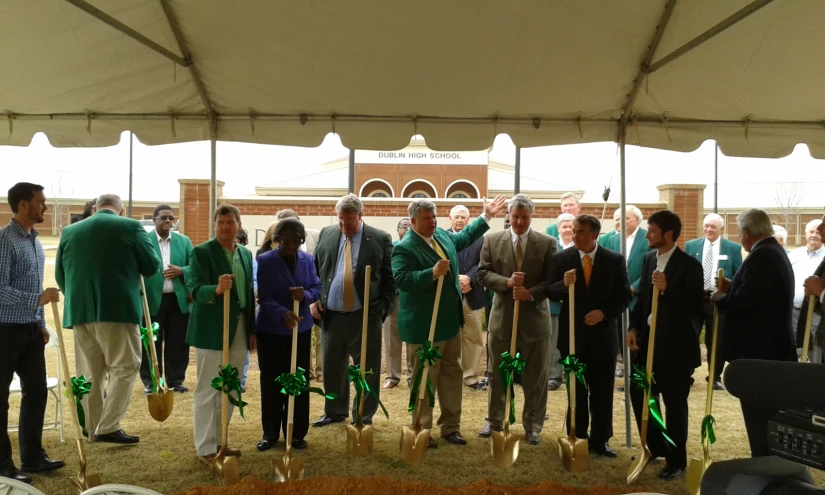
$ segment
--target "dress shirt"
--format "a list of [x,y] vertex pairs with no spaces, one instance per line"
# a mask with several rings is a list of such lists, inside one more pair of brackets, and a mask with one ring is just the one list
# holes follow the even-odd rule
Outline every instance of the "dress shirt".
[[583,252],[585,251],[578,250],[580,257],[580,259],[582,259],[586,256],[590,257],[592,261],[591,263],[591,267],[596,265],[595,264],[595,256],[596,252],[600,245],[596,244],[594,248],[591,252],[587,253]]
[[523,233],[519,235],[515,234],[511,226],[510,230],[511,236],[511,243],[515,249],[515,245],[517,238],[521,237],[521,242],[522,260],[524,254],[526,251],[527,242],[528,238],[528,233],[529,235],[531,229],[529,228]]
[[[416,232],[414,229],[410,228],[409,232],[413,232],[424,240],[427,245],[435,250],[433,247],[433,237],[426,237]],[[486,213],[481,215],[481,217],[489,226],[490,218]],[[443,250],[443,245],[442,248]]]
[[247,281],[242,259],[240,253],[240,246],[235,244],[234,254],[224,247],[223,250],[226,257],[227,261],[232,269],[234,277],[233,285],[236,289],[236,292],[238,296],[240,309],[245,309],[247,304],[247,292],[246,294]]
[[789,254],[789,259],[793,269],[795,281],[794,302],[794,307],[800,310],[805,297],[803,292],[805,292],[804,285],[805,279],[814,274],[815,271],[825,256],[825,246],[822,246],[818,249],[814,251],[809,251],[807,245],[793,250]]
[[626,261],[626,265],[629,265],[630,255],[635,239],[640,229],[638,225],[633,233],[629,234],[626,239],[626,248],[627,252]]
[[[170,231],[167,238],[164,239],[155,231],[158,243],[161,253],[162,269],[161,271],[168,269],[171,262],[171,242],[172,232]],[[164,277],[162,293],[174,293],[174,288],[172,280]]]
[[[327,302],[327,308],[337,312],[344,312],[343,295],[344,274],[345,260],[345,252],[346,238],[342,233],[339,237],[338,256],[335,273],[329,290]],[[352,269],[353,273],[353,282],[358,269],[358,261],[363,234],[363,229],[364,223],[362,221],[357,232],[351,238]],[[353,312],[363,309],[363,304],[353,286],[354,299]],[[370,296],[366,293],[365,298]]]
[[41,328],[45,326],[44,308],[38,304],[40,295],[43,291],[45,255],[36,229],[32,228],[29,234],[16,222],[12,219],[8,225],[0,229],[0,324],[20,324],[37,323]]
[[574,240],[567,244],[564,244],[563,241],[559,240],[559,244],[561,245],[561,250],[566,249],[574,246],[575,244]]
[[[718,269],[721,243],[722,239],[721,236],[712,242],[712,270],[710,276],[711,284],[710,282],[710,287],[705,287],[705,290],[710,291],[716,291],[716,276]],[[704,267],[704,256],[711,241],[705,238],[703,244],[700,262]]]
[[[657,265],[656,270],[660,272],[664,273],[667,264],[675,251],[676,247],[675,243],[674,245],[669,251],[665,253],[660,255],[657,250]],[[652,315],[649,315],[647,321],[649,327],[652,320]]]

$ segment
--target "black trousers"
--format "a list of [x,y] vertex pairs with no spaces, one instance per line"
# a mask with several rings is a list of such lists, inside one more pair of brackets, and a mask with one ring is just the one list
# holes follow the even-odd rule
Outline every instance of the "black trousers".
[[[185,341],[189,318],[189,314],[183,314],[180,309],[175,293],[162,294],[161,303],[157,314],[151,320],[160,324],[155,345],[158,362],[159,373],[163,377],[165,369],[165,379],[169,388],[183,384],[189,361],[189,346]],[[142,358],[140,370],[140,377],[145,387],[151,387],[151,378],[149,365],[151,356],[148,356],[142,345]]]
[[[653,418],[649,417],[647,436],[647,443],[651,454],[655,457],[664,457],[668,465],[677,468],[685,468],[687,464],[686,447],[688,432],[688,399],[692,382],[691,378],[692,370],[663,370],[654,373],[655,382],[652,386],[651,393],[651,398],[655,399],[661,412],[661,405],[660,396],[663,401],[666,409],[665,424],[669,435],[675,444],[675,448],[666,443],[661,432],[653,423]],[[630,392],[637,428],[641,429],[642,408],[644,401],[644,391],[632,385]]]
[[15,372],[20,377],[22,396],[19,419],[19,443],[20,457],[23,464],[36,462],[45,457],[46,453],[42,447],[42,434],[47,398],[46,367],[44,353],[45,343],[38,323],[15,325],[0,324],[0,337],[2,341],[0,348],[0,429],[0,470],[4,471],[13,468],[12,451],[8,432],[9,388]]
[[752,457],[759,457],[773,455],[769,452],[767,437],[768,423],[775,415],[779,413],[779,410],[769,409],[756,405],[740,401]]
[[[579,354],[578,358],[588,366],[585,376],[588,387],[587,389],[576,379],[576,434],[578,438],[589,439],[589,445],[597,447],[606,444],[613,435],[613,403],[616,362],[616,354],[611,357],[605,356],[593,357]],[[568,434],[570,426],[570,411],[568,408],[566,421]]]
[[[281,386],[274,381],[281,373],[290,373],[292,336],[258,332],[257,339],[261,386],[262,439],[274,444],[278,441],[281,432],[286,437],[289,396],[281,393]],[[308,393],[303,393],[294,399],[293,440],[303,440],[309,430],[310,398]],[[304,377],[309,381],[311,330],[298,333],[297,358],[297,366],[304,369]]]
[[[712,342],[714,331],[713,327],[714,311],[714,306],[710,301],[710,294],[705,293],[703,308],[703,315],[701,321],[696,325],[697,331],[701,332],[702,326],[704,323],[705,333],[704,342],[707,350],[708,370],[710,370],[710,359],[712,348]],[[715,374],[714,379],[719,380],[723,371],[724,361],[722,349],[724,349],[723,340],[725,325],[725,319],[723,315],[720,319],[720,332],[717,341],[718,348],[716,358]]]

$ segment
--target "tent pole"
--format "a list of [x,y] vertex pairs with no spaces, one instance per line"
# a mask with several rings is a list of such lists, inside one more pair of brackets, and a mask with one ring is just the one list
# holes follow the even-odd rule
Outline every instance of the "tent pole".
[[128,201],[128,217],[132,219],[133,211],[133,134],[130,130],[129,149],[129,178]]
[[521,167],[521,147],[516,146],[515,151],[515,159],[514,182],[514,194],[520,194],[520,189]]
[[354,194],[355,182],[355,151],[352,149],[349,150],[348,173],[348,194]]
[[[624,363],[624,381],[626,436],[626,448],[632,448],[632,419],[630,390],[632,369],[630,355],[630,351],[625,344],[627,337],[629,321],[629,315],[627,310],[622,312],[622,341],[619,346],[622,351]],[[620,247],[622,256],[627,259],[627,250],[626,199],[626,121],[620,120],[619,126],[620,170],[620,208],[621,212],[620,231]]]
[[718,143],[714,141],[714,213],[718,214]]
[[209,233],[210,239],[215,236],[213,219],[217,204],[217,189],[216,166],[216,154],[217,132],[217,119],[213,117],[210,119],[211,141],[210,139],[211,160],[209,198]]

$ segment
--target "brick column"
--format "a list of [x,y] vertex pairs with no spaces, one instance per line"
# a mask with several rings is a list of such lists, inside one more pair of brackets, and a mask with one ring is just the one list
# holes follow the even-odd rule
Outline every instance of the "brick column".
[[[189,237],[194,246],[209,240],[209,230],[210,222],[209,193],[210,181],[206,179],[179,179],[180,189],[179,211],[180,221],[180,232]],[[217,196],[219,203],[223,193],[224,181],[217,181]]]
[[682,249],[686,241],[700,237],[702,233],[702,223],[704,212],[704,191],[707,185],[699,184],[667,184],[658,186],[660,201],[666,203],[668,209],[678,214],[682,221],[682,232],[677,243]]

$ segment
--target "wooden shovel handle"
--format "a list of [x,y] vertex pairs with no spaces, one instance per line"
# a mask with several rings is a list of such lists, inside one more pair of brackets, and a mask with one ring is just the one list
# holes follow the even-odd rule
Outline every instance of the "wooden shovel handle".
[[75,399],[71,382],[71,378],[72,374],[69,366],[65,348],[62,323],[57,302],[52,301],[51,305],[53,313],[55,328],[57,334],[61,361],[64,372],[65,380],[65,389],[70,402],[69,407],[74,426],[75,426],[81,458],[85,458],[83,450],[82,433],[82,427],[80,424],[77,411],[75,405]]
[[[365,380],[366,376],[367,341],[369,314],[369,298],[371,286],[371,265],[366,265],[365,269],[364,302],[361,340],[360,359],[360,372],[361,378]],[[360,401],[358,405],[358,410],[359,424],[363,423],[363,413],[366,396],[366,393],[362,393]]]
[[[520,304],[520,300],[516,299],[514,304],[513,315],[513,324],[511,333],[510,356],[514,358],[516,353],[517,340],[519,316]],[[510,387],[506,387],[505,396],[505,409],[511,400],[511,391]],[[509,431],[509,414],[505,414],[504,427],[505,431]]]
[[[223,293],[223,325],[222,348],[222,368],[229,364],[229,350],[230,344],[229,340],[230,298],[231,290],[228,290]],[[221,424],[222,428],[221,435],[221,451],[225,453],[227,447],[228,439],[229,407],[228,394],[221,392]]]
[[810,295],[809,297],[808,304],[802,351],[800,359],[800,362],[806,363],[808,359],[808,353],[811,335],[814,310],[816,302],[816,295]]
[[[431,321],[430,331],[429,332],[428,340],[431,344],[435,343],[433,341],[436,328],[440,299],[442,293],[444,278],[443,274],[438,279]],[[429,366],[425,366],[423,371],[421,383],[419,387],[419,401],[423,401],[427,390],[426,383],[428,376]]]
[[[569,372],[567,377],[569,406],[570,412],[570,425],[569,436],[572,441],[576,436],[576,378],[573,372]],[[576,319],[575,308],[575,283],[568,285],[569,328],[569,355],[575,355],[575,343],[576,339],[575,332],[575,323]]]
[[149,365],[153,367],[154,373],[153,373],[157,380],[156,386],[157,386],[159,392],[161,389],[159,367],[157,359],[156,349],[154,344],[155,340],[154,331],[151,319],[144,277],[141,274],[140,281],[142,296],[144,319],[149,337],[149,357],[150,361]]
[[[288,399],[287,424],[287,428],[286,449],[287,455],[291,452],[292,444],[295,396],[290,395]],[[291,354],[290,373],[295,374],[297,367],[297,350],[299,327],[300,322],[296,322],[295,326],[293,330],[291,349]],[[294,314],[299,315],[299,302],[295,299],[293,302],[293,310]]]
[[646,366],[646,372],[648,383],[647,391],[644,395],[644,401],[643,405],[640,435],[642,445],[646,447],[647,426],[649,415],[649,400],[651,384],[651,378],[653,370],[655,341],[657,326],[658,305],[659,297],[659,291],[654,285],[653,290],[650,331],[648,337],[648,344]]
[[[717,349],[717,344],[719,336],[721,315],[718,308],[714,307],[713,330],[710,353],[708,357],[709,367],[709,375],[707,389],[705,412],[705,416],[710,415],[712,411],[713,385],[715,376]],[[717,287],[720,287],[725,278],[723,269],[719,269],[717,273]]]

